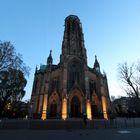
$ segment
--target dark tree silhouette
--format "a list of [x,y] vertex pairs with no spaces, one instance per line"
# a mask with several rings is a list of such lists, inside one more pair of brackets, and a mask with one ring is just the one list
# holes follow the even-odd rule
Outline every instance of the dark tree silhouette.
[[0,98],[1,104],[0,111],[2,114],[2,111],[5,106],[8,100],[8,102],[13,102],[18,101],[22,99],[24,97],[25,93],[24,87],[25,87],[27,82],[22,71],[13,69],[9,69],[8,71],[4,71],[0,72],[0,80],[1,78],[0,85]]
[[23,62],[22,57],[21,55],[16,53],[13,45],[9,42],[1,42],[0,40],[0,115],[2,115],[2,112],[7,103],[11,102],[15,102],[21,100],[25,94],[25,90],[24,89],[26,85],[27,82],[25,78],[26,75],[29,75],[29,67],[26,66]]
[[136,99],[140,98],[140,63],[138,62],[139,63],[134,63],[130,66],[128,66],[127,62],[124,63],[119,65],[118,70],[119,77],[122,82],[123,87],[125,91],[127,94],[128,95],[131,97],[138,98]]

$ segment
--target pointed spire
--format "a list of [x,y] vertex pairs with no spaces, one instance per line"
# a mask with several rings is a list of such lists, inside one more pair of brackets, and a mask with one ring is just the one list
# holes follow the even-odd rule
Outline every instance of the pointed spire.
[[95,54],[95,60],[97,60],[97,56]]
[[52,50],[50,50],[50,55],[48,56],[52,57]]
[[94,69],[99,72],[100,72],[100,65],[97,59],[97,56],[95,54],[95,58]]
[[39,70],[38,69],[36,64],[36,68],[35,71]]
[[35,73],[37,73],[38,69],[37,65],[36,64]]
[[52,54],[52,50],[50,50],[50,52],[49,56],[47,60],[47,65],[51,65],[53,62]]

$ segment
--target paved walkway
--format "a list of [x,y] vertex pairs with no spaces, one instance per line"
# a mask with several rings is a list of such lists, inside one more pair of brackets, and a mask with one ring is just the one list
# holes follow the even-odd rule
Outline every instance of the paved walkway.
[[101,129],[83,130],[68,130],[70,131],[64,130],[31,130],[27,129],[19,130],[0,130],[0,139],[3,140],[42,140],[40,139],[45,140],[140,140],[140,128],[134,128],[132,129]]

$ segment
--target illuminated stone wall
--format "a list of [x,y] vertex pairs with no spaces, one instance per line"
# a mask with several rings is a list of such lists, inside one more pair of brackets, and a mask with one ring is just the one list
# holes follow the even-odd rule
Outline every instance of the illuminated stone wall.
[[42,113],[43,101],[43,95],[40,95],[38,108],[38,113]]
[[92,119],[91,106],[91,104],[90,100],[87,100],[86,105],[86,111],[87,117],[89,120],[93,120]]
[[43,107],[42,114],[42,118],[41,116],[42,120],[48,119],[47,118],[47,105],[48,95],[46,93],[44,96]]
[[104,119],[108,119],[107,108],[107,106],[106,97],[102,96],[102,102],[103,114]]
[[62,102],[62,119],[65,120],[66,120],[68,116],[67,107],[67,99],[65,97]]

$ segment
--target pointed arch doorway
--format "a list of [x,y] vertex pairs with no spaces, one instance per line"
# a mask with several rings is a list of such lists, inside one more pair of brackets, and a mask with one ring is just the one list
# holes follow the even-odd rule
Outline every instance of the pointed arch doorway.
[[76,118],[81,116],[81,110],[80,112],[81,106],[81,104],[78,97],[76,96],[74,96],[71,101],[71,117],[72,117]]
[[54,119],[57,115],[57,104],[55,100],[54,99],[50,106],[50,117],[54,117]]

